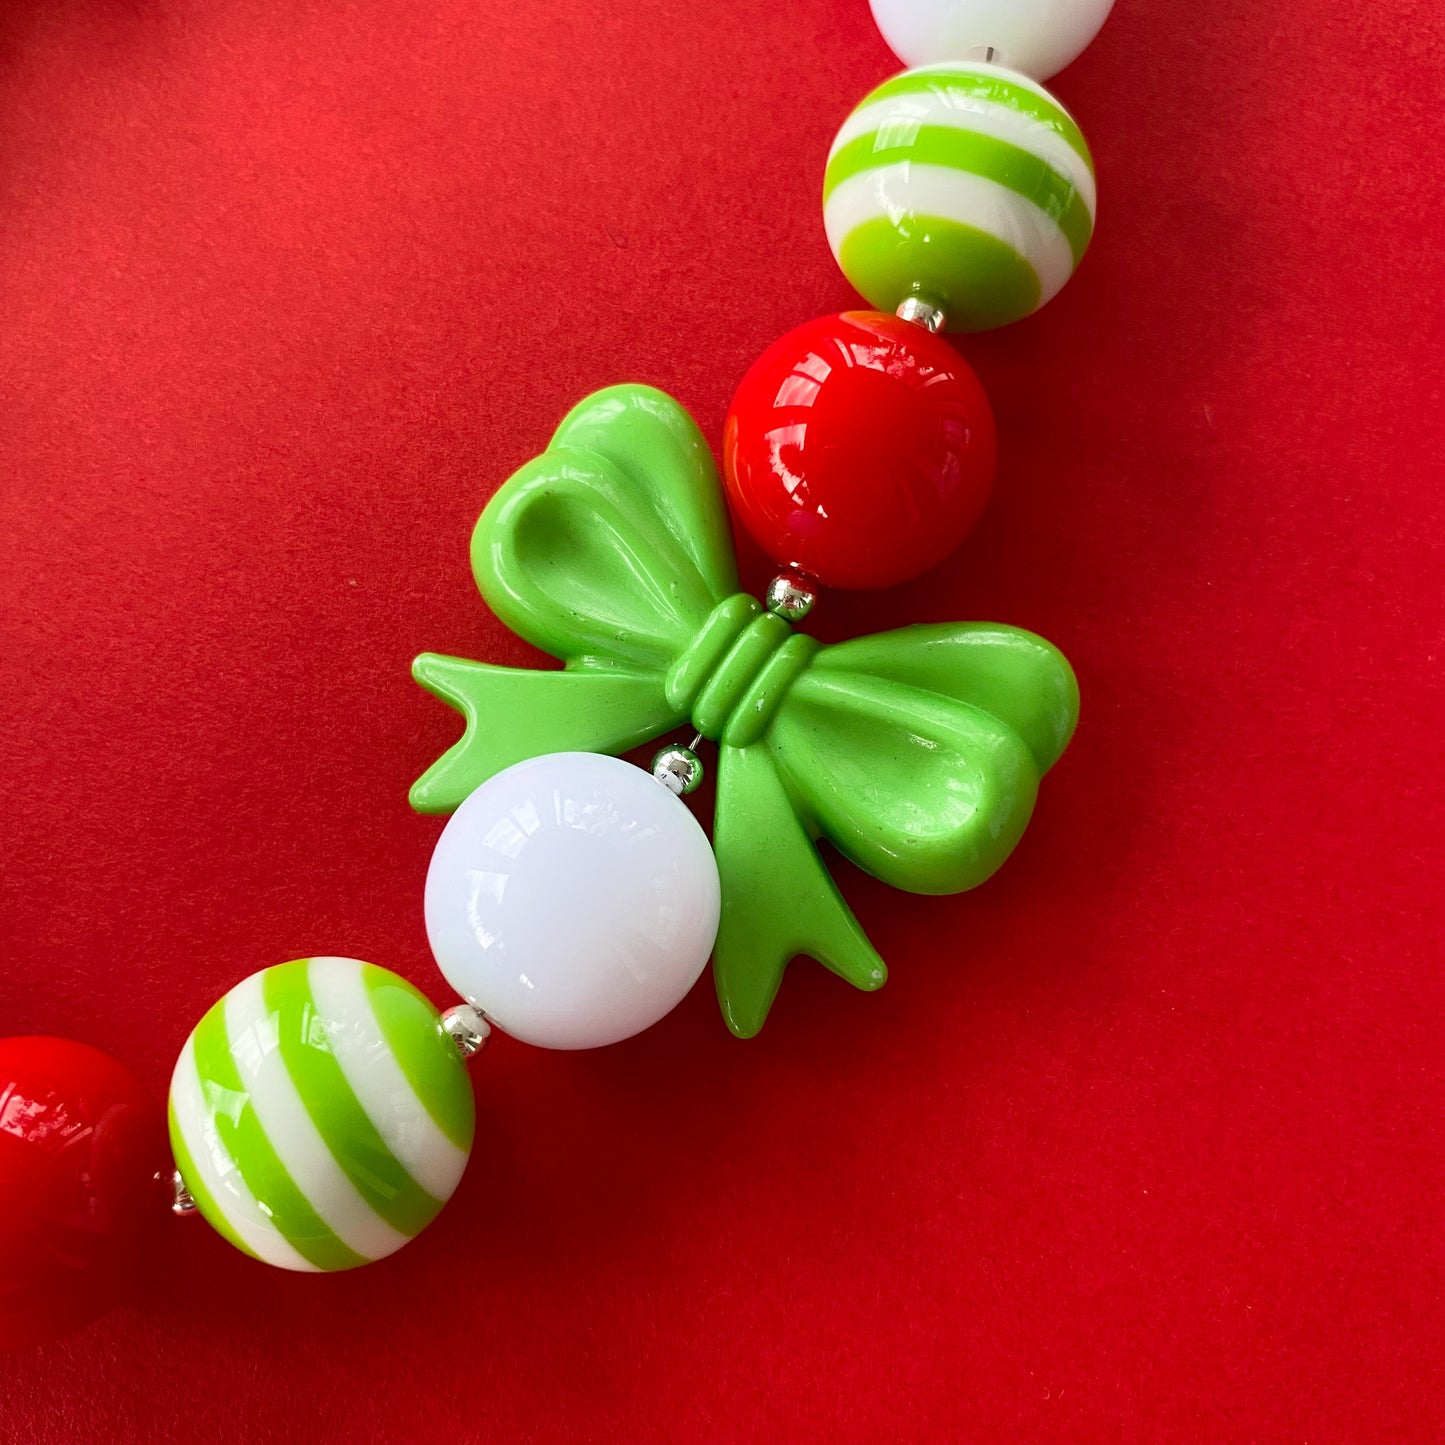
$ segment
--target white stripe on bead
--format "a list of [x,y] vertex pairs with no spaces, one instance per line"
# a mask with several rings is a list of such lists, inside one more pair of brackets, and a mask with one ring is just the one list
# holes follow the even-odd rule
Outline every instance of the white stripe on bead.
[[951,94],[949,109],[939,112],[934,97],[894,96],[858,107],[844,122],[829,152],[829,160],[843,146],[863,136],[880,133],[886,141],[907,141],[908,126],[899,117],[915,118],[919,124],[981,134],[1014,145],[1039,157],[1073,184],[1093,220],[1096,215],[1097,183],[1079,153],[1057,132],[1006,105],[973,98],[960,93]]

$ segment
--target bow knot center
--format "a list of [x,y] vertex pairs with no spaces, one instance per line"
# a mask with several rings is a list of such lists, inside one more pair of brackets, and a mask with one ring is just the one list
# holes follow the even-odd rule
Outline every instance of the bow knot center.
[[765,612],[755,598],[738,592],[717,605],[668,673],[665,684],[668,703],[687,713],[699,734],[733,747],[745,747],[764,736],[791,683],[808,665],[820,645],[812,638],[796,633],[784,619]]

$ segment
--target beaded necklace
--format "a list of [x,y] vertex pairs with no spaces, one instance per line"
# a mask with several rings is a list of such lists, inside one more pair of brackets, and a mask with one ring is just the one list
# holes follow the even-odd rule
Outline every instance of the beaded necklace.
[[[814,319],[773,343],[741,380],[723,431],[721,479],[706,441],[678,403],[648,386],[614,386],[586,398],[486,506],[472,538],[472,567],[484,601],[516,633],[563,663],[560,671],[522,671],[428,653],[415,660],[416,681],[463,714],[465,734],[411,789],[415,809],[449,815],[425,880],[426,932],[441,973],[462,1000],[442,1012],[396,973],[352,958],[311,957],[266,968],[237,984],[195,1025],[174,1066],[166,1129],[159,1106],[123,1065],[83,1043],[45,1037],[0,1039],[1,1204],[12,1237],[0,1288],[0,1347],[31,1344],[85,1324],[121,1296],[165,1189],[177,1214],[200,1214],[233,1245],[263,1262],[303,1272],[350,1268],[395,1252],[434,1217],[459,1183],[474,1139],[474,1100],[467,1068],[496,1027],[537,1047],[590,1049],[626,1038],[656,1022],[693,987],[710,958],[726,1025],[744,1038],[760,1030],[791,958],[806,953],[861,990],[880,987],[887,970],[826,870],[820,839],[890,886],[928,895],[972,889],[1002,865],[1028,824],[1039,781],[1069,742],[1079,695],[1068,661],[1042,637],[997,623],[919,625],[826,647],[799,630],[822,589],[892,587],[940,563],[978,520],[993,480],[996,440],[989,402],[975,375],[941,333],[1002,326],[1046,304],[1077,269],[1095,224],[1094,164],[1076,122],[1042,84],[1093,39],[1113,0],[871,0],[879,29],[908,69],[875,88],[845,120],[828,155],[823,184],[824,229],[843,272],[874,310]],[[779,569],[761,602],[738,589],[727,507]],[[684,800],[703,779],[702,740],[716,744],[717,805],[711,842]],[[686,727],[644,770],[615,756]]]

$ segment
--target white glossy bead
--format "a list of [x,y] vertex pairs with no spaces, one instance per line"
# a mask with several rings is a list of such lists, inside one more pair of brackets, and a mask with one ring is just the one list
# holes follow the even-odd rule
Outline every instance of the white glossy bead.
[[708,839],[687,806],[644,771],[616,758],[588,753],[558,753],[523,762],[501,772],[468,796],[449,821],[433,853],[425,890],[426,925],[432,950],[447,981],[507,1033],[532,1044],[561,1049],[596,1047],[626,1038],[656,1022],[685,996],[707,963],[716,936],[720,904],[719,876]]
[[873,17],[890,49],[909,67],[962,60],[991,60],[1043,81],[1071,63],[1091,43],[1111,11],[1113,0],[870,0]]

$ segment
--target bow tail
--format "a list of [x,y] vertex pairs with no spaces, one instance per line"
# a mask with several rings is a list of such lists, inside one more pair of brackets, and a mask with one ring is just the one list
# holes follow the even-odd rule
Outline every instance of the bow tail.
[[721,917],[714,955],[714,975],[722,1011],[729,1028],[739,1037],[751,1037],[761,1029],[790,958],[806,953],[861,990],[876,990],[886,980],[886,968],[842,897],[805,830],[766,748],[760,743],[741,748],[724,746],[720,750],[714,843],[721,883]]
[[621,753],[675,727],[684,717],[666,701],[661,675],[597,668],[534,671],[509,669],[436,654],[422,654],[413,662],[413,676],[421,686],[464,715],[465,734],[411,787],[410,805],[422,813],[451,812],[477,787],[506,767],[547,753],[571,751]]

